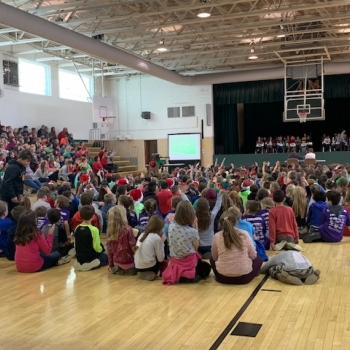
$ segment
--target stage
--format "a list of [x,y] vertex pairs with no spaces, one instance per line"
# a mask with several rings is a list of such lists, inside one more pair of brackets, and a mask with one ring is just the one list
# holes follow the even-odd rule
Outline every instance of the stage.
[[[226,158],[225,162],[225,166],[229,166],[232,162],[236,166],[242,165],[248,167],[252,165],[256,162],[261,166],[264,161],[268,161],[272,164],[274,164],[278,161],[282,162],[286,162],[288,157],[289,153],[275,153],[269,154],[266,153],[262,154],[226,154],[228,155],[221,154],[213,156],[213,165],[215,162],[216,157],[219,165],[224,158]],[[316,159],[326,161],[321,163],[323,165],[327,165],[335,163],[345,164],[346,163],[350,163],[350,151],[345,151],[343,152],[315,152],[316,156]],[[299,154],[303,156],[302,152]]]

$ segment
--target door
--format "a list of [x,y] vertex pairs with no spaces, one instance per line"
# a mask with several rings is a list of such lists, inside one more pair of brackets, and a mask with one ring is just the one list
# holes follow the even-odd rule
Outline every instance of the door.
[[150,161],[153,153],[158,153],[158,151],[157,140],[145,140],[144,142],[145,160],[145,164],[149,164]]

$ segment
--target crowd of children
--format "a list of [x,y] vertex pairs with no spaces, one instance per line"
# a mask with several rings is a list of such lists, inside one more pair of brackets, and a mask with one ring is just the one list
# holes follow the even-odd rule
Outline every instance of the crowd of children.
[[[0,254],[15,262],[18,272],[33,272],[68,263],[75,257],[74,264],[75,271],[88,271],[108,264],[109,273],[126,276],[137,275],[141,280],[153,281],[159,275],[165,284],[197,282],[208,277],[212,269],[217,282],[228,284],[247,284],[261,271],[282,282],[297,285],[315,283],[321,274],[301,252],[300,239],[305,243],[318,242],[338,242],[350,232],[350,194],[348,190],[350,165],[311,166],[305,167],[294,165],[287,167],[280,164],[245,167],[226,166],[222,163],[204,168],[199,165],[177,169],[172,173],[165,172],[141,174],[135,177],[122,178],[117,174],[106,177],[99,185],[90,174],[81,174],[76,190],[72,192],[71,183],[67,181],[55,186],[44,182],[36,194],[37,200],[31,204],[27,197],[22,198],[20,186],[14,186],[19,192],[0,201]],[[20,174],[28,155],[21,153],[18,158],[16,172],[8,166],[11,175]],[[268,249],[281,253],[269,259],[266,253]],[[106,232],[106,243],[102,245],[100,236]],[[7,169],[0,195],[7,178]],[[18,176],[18,184],[23,180]]]
[[[264,163],[261,168],[256,164],[248,168],[215,164],[206,168],[199,165],[176,169],[171,173],[162,172],[141,174],[124,178],[117,174],[110,175],[96,164],[90,167],[83,143],[79,150],[81,154],[76,174],[62,169],[71,165],[68,153],[66,162],[55,179],[67,180],[57,184],[45,171],[45,165],[42,161],[36,170],[37,184],[36,200],[33,204],[26,195],[23,186],[37,155],[33,147],[18,147],[6,166],[0,190],[0,255],[14,261],[19,272],[35,272],[74,261],[75,271],[87,271],[107,265],[110,273],[125,276],[136,275],[141,279],[151,281],[159,275],[165,284],[197,282],[208,277],[212,269],[217,282],[229,284],[248,284],[260,270],[283,282],[297,285],[315,283],[321,274],[302,253],[299,240],[309,243],[317,241],[338,242],[350,232],[350,216],[349,165],[336,164],[328,166],[311,165],[307,167]],[[279,252],[286,249],[268,261],[267,249]],[[38,132],[37,138],[47,137],[43,126]],[[101,236],[106,233],[106,244],[101,244]],[[18,137],[30,137],[17,130]],[[67,145],[65,152],[72,151],[73,146]],[[11,137],[11,131],[2,127],[7,133]]]

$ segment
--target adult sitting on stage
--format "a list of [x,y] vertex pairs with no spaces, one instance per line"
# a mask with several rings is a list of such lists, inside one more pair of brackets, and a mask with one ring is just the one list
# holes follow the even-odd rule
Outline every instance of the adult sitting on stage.
[[305,156],[305,159],[316,159],[316,155],[317,154],[313,153],[313,149],[311,148],[309,148],[308,152]]
[[259,154],[263,153],[264,143],[261,138],[262,137],[258,137],[256,143],[255,153],[258,154]]
[[322,141],[322,151],[325,152],[326,152],[330,151],[331,145],[331,140],[329,136],[330,135],[325,135]]
[[293,148],[292,147],[291,152],[288,157],[288,159],[295,159],[302,160],[305,159],[301,156],[299,155],[301,154],[297,153],[295,148]]

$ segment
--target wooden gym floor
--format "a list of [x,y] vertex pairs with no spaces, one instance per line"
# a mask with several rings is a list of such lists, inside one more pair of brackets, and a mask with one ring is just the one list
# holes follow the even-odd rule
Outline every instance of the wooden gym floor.
[[[350,349],[350,300],[349,296],[350,272],[350,238],[344,238],[343,242],[337,244],[317,243],[304,246],[304,253],[321,272],[321,279],[313,286],[289,286],[260,275],[247,286],[227,286],[216,283],[213,277],[199,284],[187,285],[163,286],[160,280],[152,282],[142,281],[134,277],[117,276],[109,274],[106,267],[92,271],[75,273],[72,263],[36,274],[21,274],[17,272],[12,262],[0,258],[0,327],[1,331],[0,349],[194,349],[287,349],[314,350]],[[239,322],[258,324],[262,325],[255,337],[230,335]],[[248,326],[244,328],[250,333],[252,329]]]

